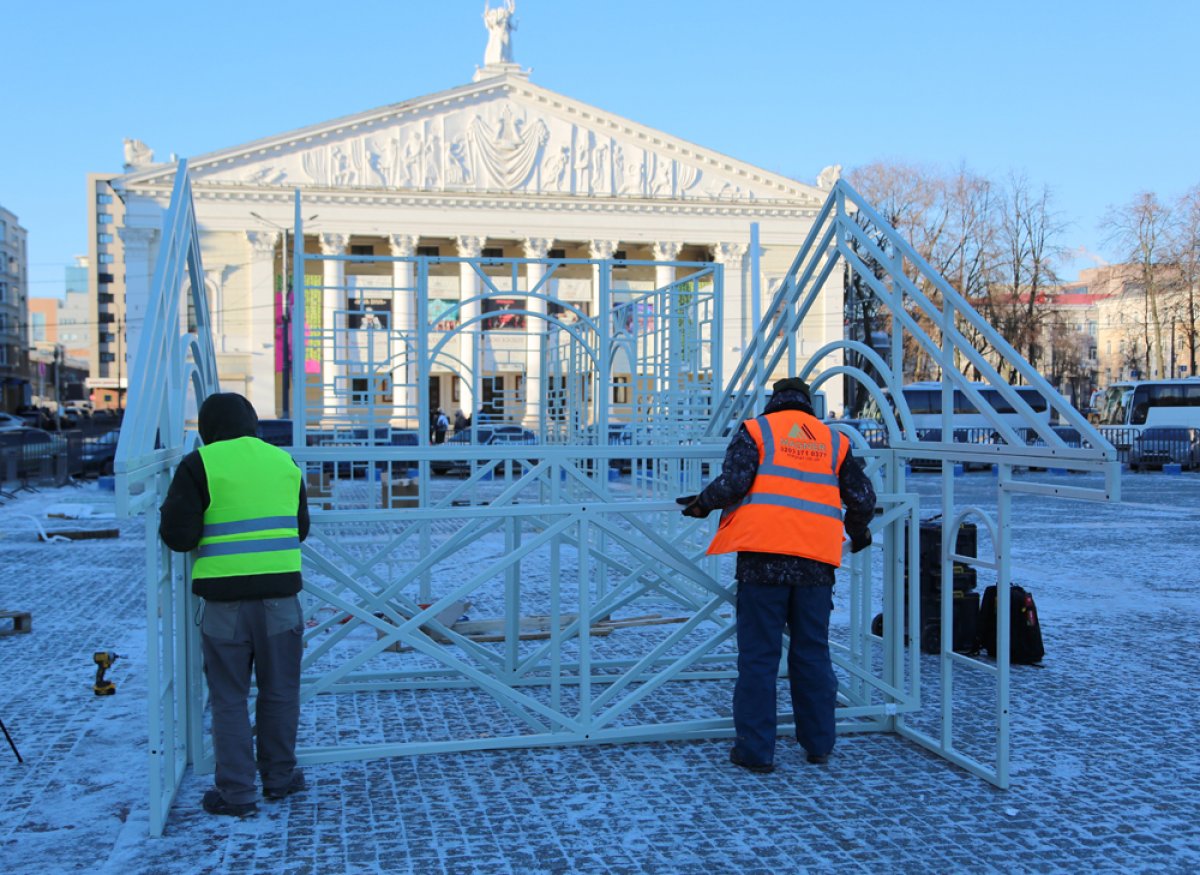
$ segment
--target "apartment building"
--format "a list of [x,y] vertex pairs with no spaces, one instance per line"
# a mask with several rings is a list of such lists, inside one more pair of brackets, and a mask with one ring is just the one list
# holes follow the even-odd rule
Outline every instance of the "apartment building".
[[30,395],[28,372],[27,327],[29,319],[27,296],[28,277],[27,232],[20,224],[16,215],[0,206],[0,410],[10,412],[29,401]]

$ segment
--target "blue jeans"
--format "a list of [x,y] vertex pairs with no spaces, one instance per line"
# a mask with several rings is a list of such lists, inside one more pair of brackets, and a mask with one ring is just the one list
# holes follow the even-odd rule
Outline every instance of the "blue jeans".
[[742,759],[753,764],[773,763],[777,727],[776,684],[785,624],[791,636],[787,661],[797,740],[809,754],[826,755],[834,748],[837,680],[833,670],[828,643],[829,622],[832,605],[832,586],[801,586],[750,584],[739,582],[737,596],[738,679],[735,686],[733,706],[737,749]]

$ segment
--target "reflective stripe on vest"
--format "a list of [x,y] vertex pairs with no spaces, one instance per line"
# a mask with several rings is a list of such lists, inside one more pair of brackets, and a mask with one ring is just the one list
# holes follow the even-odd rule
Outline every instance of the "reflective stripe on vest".
[[286,452],[251,436],[213,443],[200,449],[200,454],[208,484],[210,500],[204,514],[204,525],[192,572],[194,578],[215,578],[300,571],[301,563],[297,513],[299,508],[300,471]]
[[814,417],[797,411],[781,411],[744,423],[759,450],[759,465],[753,486],[740,503],[724,512],[717,533],[708,549],[708,554],[747,551],[803,556],[837,566],[841,563],[843,535],[842,512],[838,474],[849,447],[840,435]]

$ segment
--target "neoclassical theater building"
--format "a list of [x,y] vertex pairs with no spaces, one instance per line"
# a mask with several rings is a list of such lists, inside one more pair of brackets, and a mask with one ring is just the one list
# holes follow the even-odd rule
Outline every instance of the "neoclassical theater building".
[[[659,288],[674,279],[673,262],[717,262],[724,270],[721,384],[732,372],[753,329],[752,313],[761,312],[803,241],[839,170],[828,167],[812,185],[775,174],[540,87],[512,60],[510,7],[489,10],[486,61],[469,84],[195,157],[189,163],[222,387],[249,396],[262,418],[277,417],[283,408],[283,361],[276,344],[286,247],[293,246],[294,191],[302,194],[304,252],[355,255],[423,255],[510,258],[611,258],[659,263],[613,271],[615,293]],[[125,262],[126,323],[130,350],[135,349],[177,163],[155,163],[149,150],[127,148],[127,172],[109,183],[123,203],[118,229]],[[351,305],[369,310],[373,287],[411,284],[412,262],[314,261],[324,287],[341,289]],[[480,292],[474,272],[443,264],[432,272],[428,283],[430,330],[453,328],[458,302]],[[803,328],[800,357],[843,335],[841,283],[832,280]],[[564,302],[594,316],[599,303],[592,272],[563,270],[549,288]],[[448,371],[430,381],[431,405],[448,409],[477,406]],[[760,306],[752,306],[749,248],[752,222],[760,227]],[[496,330],[522,331],[523,322],[496,320]],[[842,407],[834,388],[827,399],[831,408]]]

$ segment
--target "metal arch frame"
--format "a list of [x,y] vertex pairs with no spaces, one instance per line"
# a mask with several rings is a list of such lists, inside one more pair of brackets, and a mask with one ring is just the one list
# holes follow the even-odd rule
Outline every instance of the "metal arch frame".
[[[145,512],[145,569],[148,642],[148,719],[149,833],[160,836],[186,766],[211,762],[211,749],[200,730],[200,713],[204,707],[197,628],[190,620],[190,584],[188,560],[169,551],[157,536],[157,506],[181,457],[195,447],[198,436],[188,427],[188,414],[219,387],[203,265],[186,161],[179,161],[169,208],[165,214],[143,329],[130,372],[129,398],[114,461],[118,513],[125,517]],[[189,334],[182,322],[190,307],[196,330]]]

